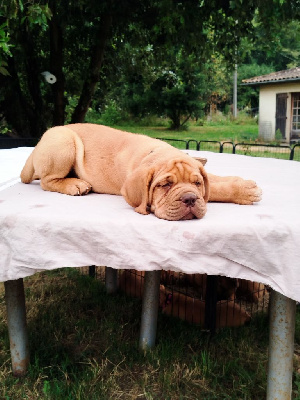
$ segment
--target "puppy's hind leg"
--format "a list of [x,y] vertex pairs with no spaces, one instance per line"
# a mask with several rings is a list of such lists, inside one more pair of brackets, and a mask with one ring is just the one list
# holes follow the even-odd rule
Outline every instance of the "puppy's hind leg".
[[65,194],[76,196],[88,194],[92,189],[91,185],[87,182],[83,180],[76,178],[61,178],[56,175],[58,174],[51,174],[41,179],[40,185],[43,189],[49,191],[53,191]]
[[76,161],[76,151],[81,152],[83,157],[83,144],[73,131],[65,127],[57,127],[51,129],[45,133],[41,140],[35,148],[33,156],[33,162],[36,175],[40,178],[41,187],[45,190],[57,192],[70,195],[80,195],[87,194],[91,189],[91,185],[86,181],[81,179],[68,177],[74,166]]

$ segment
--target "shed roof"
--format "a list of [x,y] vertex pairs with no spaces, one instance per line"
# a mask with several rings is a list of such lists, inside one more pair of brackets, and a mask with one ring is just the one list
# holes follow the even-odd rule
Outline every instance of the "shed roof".
[[300,79],[300,67],[290,69],[276,72],[243,80],[242,83],[245,85],[260,85],[270,83],[278,83],[290,81],[299,81]]

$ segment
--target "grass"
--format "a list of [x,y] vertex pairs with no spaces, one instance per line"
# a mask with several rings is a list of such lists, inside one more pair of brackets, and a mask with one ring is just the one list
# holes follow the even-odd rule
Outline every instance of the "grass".
[[138,350],[141,302],[123,295],[108,296],[102,283],[81,274],[75,269],[61,269],[54,272],[37,274],[25,280],[29,337],[31,352],[31,363],[28,375],[21,379],[16,379],[11,376],[9,346],[5,317],[3,291],[1,297],[0,321],[1,343],[0,355],[1,377],[0,399],[53,399],[57,400],[76,399],[203,399],[260,399],[265,398],[268,331],[265,316],[257,317],[249,326],[236,329],[224,329],[212,337],[197,327],[159,314],[157,341],[157,345],[153,351],[144,354]]
[[[82,274],[77,269],[61,269],[56,271],[41,273],[25,279],[25,287],[29,338],[31,353],[31,363],[27,376],[21,379],[12,378],[10,363],[9,344],[5,317],[4,294],[0,291],[0,375],[1,382],[0,399],[32,399],[79,400],[134,399],[157,400],[201,399],[261,400],[265,397],[267,374],[268,327],[266,314],[258,315],[249,325],[236,329],[226,328],[211,336],[197,327],[159,313],[157,339],[157,345],[153,350],[144,354],[138,349],[141,308],[141,301],[119,294],[112,296],[107,295],[103,283]],[[296,396],[300,379],[296,371],[299,363],[295,361],[295,377],[294,392]]]
[[[249,155],[259,157],[277,158],[282,159],[289,160],[291,150],[287,144],[285,149],[278,141],[264,143],[258,138],[259,134],[259,128],[256,120],[242,113],[240,113],[238,118],[234,121],[229,118],[221,117],[212,121],[207,121],[203,123],[191,122],[186,130],[176,131],[169,129],[169,125],[167,120],[159,119],[146,119],[147,125],[144,120],[133,122],[134,121],[111,124],[112,127],[130,132],[143,134],[152,137],[166,139],[172,145],[181,149],[186,149],[186,142],[176,142],[176,140],[191,141],[188,148],[196,150],[196,142],[203,141],[200,145],[200,150],[220,152],[220,144],[226,142],[230,142],[235,144],[240,143],[236,148],[236,154]],[[86,121],[101,124],[102,122],[98,114],[93,111],[88,114]],[[227,143],[223,148],[224,153],[233,153],[233,144]],[[296,147],[293,160],[300,161],[300,147]],[[258,144],[263,144],[266,146],[258,146]],[[220,142],[218,143],[211,143],[209,142]],[[175,138],[175,141],[170,140]],[[245,143],[248,145],[241,145]],[[271,143],[273,147],[269,146]]]
[[115,126],[120,129],[127,129],[134,133],[141,133],[152,137],[167,138],[176,138],[186,140],[196,140],[231,141],[235,142],[242,140],[255,140],[258,135],[258,129],[257,125],[231,125],[219,126],[207,124],[203,126],[192,125],[187,131],[177,131],[171,130],[166,127],[157,126],[149,127],[142,127],[129,125]]
[[[237,120],[233,121],[228,117],[219,118],[209,122],[201,122],[201,124],[194,121],[189,123],[187,129],[177,131],[169,129],[169,121],[162,119],[157,119],[153,118],[134,122],[132,121],[127,121],[109,124],[112,126],[119,129],[126,130],[131,132],[144,134],[152,137],[167,138],[174,138],[186,140],[212,140],[240,142],[241,141],[255,141],[258,136],[258,126],[257,121],[241,113]],[[87,115],[86,121],[93,123],[102,123],[101,119],[97,113],[91,110]]]

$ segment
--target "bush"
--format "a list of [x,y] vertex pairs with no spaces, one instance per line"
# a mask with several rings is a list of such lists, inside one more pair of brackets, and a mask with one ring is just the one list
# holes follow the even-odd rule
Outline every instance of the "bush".
[[124,117],[123,113],[121,109],[117,104],[116,101],[112,100],[105,107],[104,111],[101,115],[101,121],[105,124],[109,125],[118,124]]
[[279,143],[282,141],[283,137],[282,133],[281,133],[280,129],[277,129],[275,133],[275,140],[278,144]]

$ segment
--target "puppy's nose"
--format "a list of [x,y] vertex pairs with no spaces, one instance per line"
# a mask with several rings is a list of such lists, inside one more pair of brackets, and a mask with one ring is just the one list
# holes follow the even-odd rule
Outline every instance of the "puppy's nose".
[[187,206],[189,207],[193,207],[195,205],[197,198],[197,196],[193,193],[186,193],[181,197],[181,201]]

